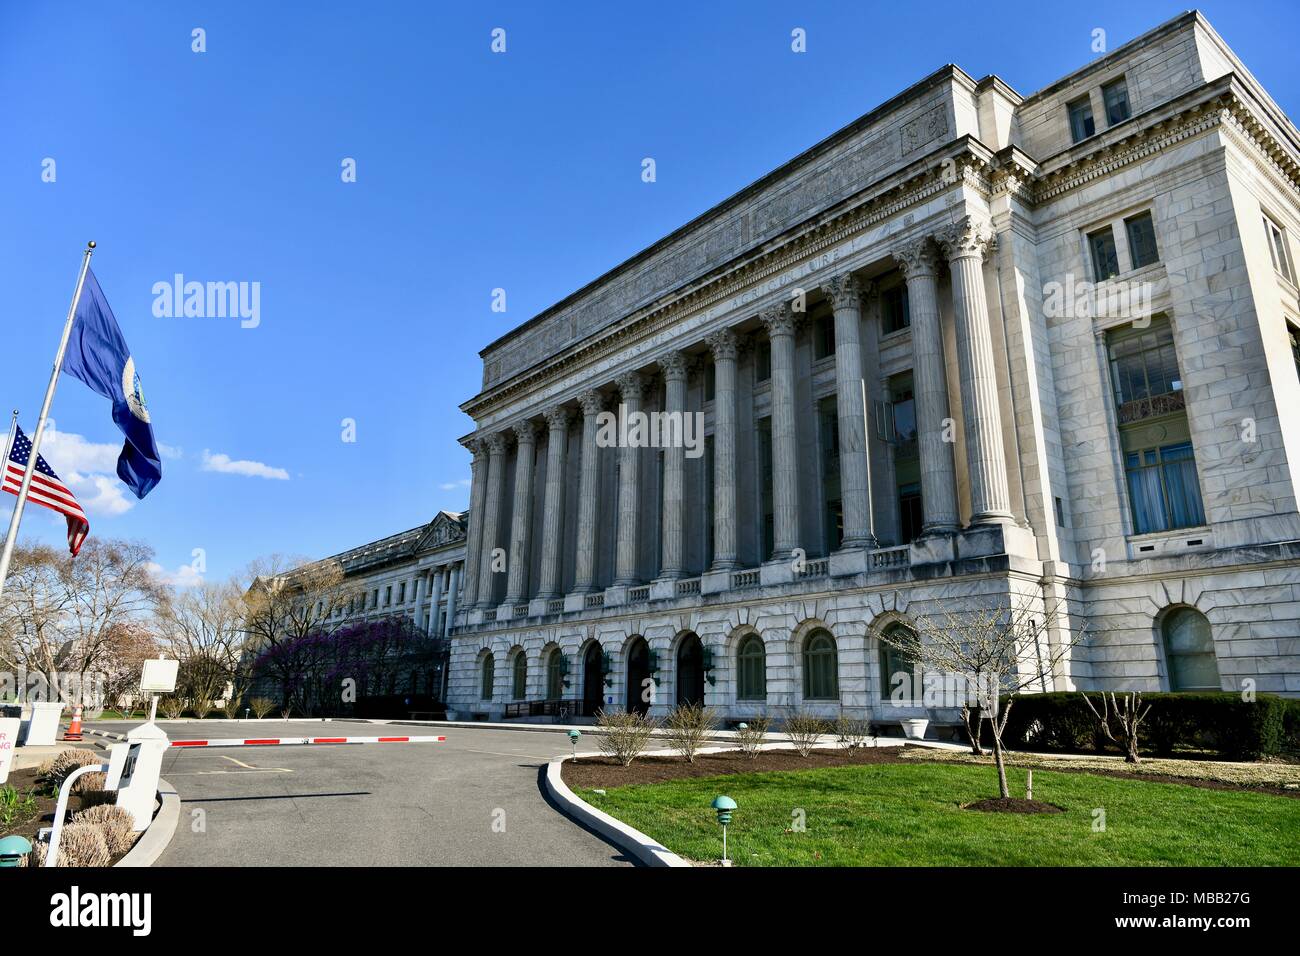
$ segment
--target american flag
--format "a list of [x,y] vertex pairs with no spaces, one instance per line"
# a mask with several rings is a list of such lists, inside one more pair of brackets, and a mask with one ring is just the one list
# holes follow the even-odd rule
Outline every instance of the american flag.
[[[36,467],[29,490],[28,500],[61,513],[66,517],[68,546],[72,555],[76,556],[90,528],[84,512],[69,489],[61,481],[42,456],[38,455]],[[18,496],[32,447],[31,440],[17,427],[13,445],[5,469],[3,481],[3,490]]]

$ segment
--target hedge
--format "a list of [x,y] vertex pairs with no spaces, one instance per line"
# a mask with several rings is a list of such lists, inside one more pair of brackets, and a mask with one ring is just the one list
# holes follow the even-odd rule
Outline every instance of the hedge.
[[[1208,751],[1230,759],[1255,759],[1287,752],[1300,752],[1300,700],[1262,694],[1249,702],[1236,693],[1153,693],[1142,694],[1143,707],[1152,705],[1139,730],[1140,752],[1166,756],[1178,750]],[[1015,695],[1004,738],[1010,748],[1071,751],[1117,749],[1106,739],[1079,691]],[[1086,692],[1099,713],[1103,712],[1102,692]]]

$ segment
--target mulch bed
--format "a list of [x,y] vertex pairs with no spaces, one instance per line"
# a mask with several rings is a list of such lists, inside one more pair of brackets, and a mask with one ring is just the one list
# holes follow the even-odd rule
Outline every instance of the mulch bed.
[[[30,791],[35,795],[37,812],[35,817],[2,832],[0,836],[17,835],[25,837],[35,845],[38,830],[53,825],[54,812],[57,804],[57,796],[51,796],[46,787],[37,784],[37,768],[30,768],[11,772],[5,784],[21,791]],[[69,809],[75,812],[83,807],[80,795],[72,794],[69,798]]]
[[1011,797],[1009,798],[988,798],[962,805],[962,809],[989,812],[1031,814],[1058,813],[1064,812],[1063,808],[1047,802]]
[[687,763],[677,756],[639,756],[629,767],[622,767],[613,758],[602,756],[585,757],[562,763],[562,779],[571,788],[600,789],[739,773],[804,770],[832,767],[903,762],[897,751],[901,748],[862,748],[851,750],[821,748],[814,750],[806,759],[793,750],[767,750],[750,759],[739,750],[697,755],[695,763]]

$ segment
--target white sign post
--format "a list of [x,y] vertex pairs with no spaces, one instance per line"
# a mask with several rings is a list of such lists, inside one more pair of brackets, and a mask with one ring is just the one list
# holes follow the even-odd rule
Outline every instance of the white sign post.
[[0,784],[5,783],[11,768],[14,753],[20,730],[21,722],[19,718],[0,718]]
[[151,695],[151,709],[149,723],[154,723],[156,716],[158,694],[169,694],[174,692],[177,678],[179,661],[160,658],[145,661],[143,667],[140,688],[142,692]]

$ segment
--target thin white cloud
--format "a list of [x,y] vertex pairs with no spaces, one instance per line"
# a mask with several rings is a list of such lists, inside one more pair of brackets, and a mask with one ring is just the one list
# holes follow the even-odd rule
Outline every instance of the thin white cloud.
[[201,462],[201,470],[278,480],[289,480],[290,476],[287,470],[251,460],[235,460],[222,453],[213,454],[207,449],[203,450]]
[[136,504],[136,500],[125,493],[126,489],[116,474],[117,462],[121,449],[121,444],[91,442],[81,435],[55,429],[44,434],[40,451],[41,455],[71,490],[88,517],[118,516],[128,511]]
[[183,448],[176,446],[172,446],[162,442],[158,442],[158,449],[163,458],[168,459],[179,459],[183,457]]
[[439,485],[440,490],[447,491],[457,490],[461,488],[470,487],[471,483],[470,479],[461,479],[456,481],[443,483]]
[[116,516],[124,513],[134,507],[136,500],[125,493],[126,487],[116,475],[91,474],[87,475],[76,472],[68,472],[61,476],[89,517],[99,516]]
[[160,583],[181,588],[187,588],[203,582],[203,575],[190,564],[182,564],[174,571],[169,571],[156,562],[150,562],[146,566],[149,573]]

